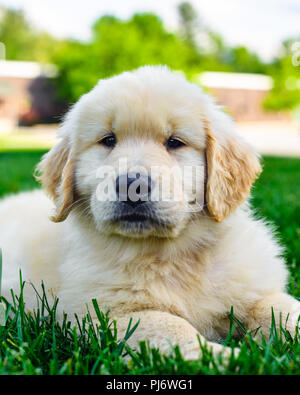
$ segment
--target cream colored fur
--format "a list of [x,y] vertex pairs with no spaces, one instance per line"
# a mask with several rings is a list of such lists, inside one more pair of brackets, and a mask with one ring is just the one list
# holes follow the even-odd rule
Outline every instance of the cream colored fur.
[[[112,317],[117,319],[120,335],[125,331],[130,317],[141,322],[130,342],[135,348],[139,340],[148,339],[150,343],[165,352],[169,352],[169,343],[179,344],[186,358],[197,358],[200,353],[197,335],[209,342],[216,353],[224,349],[216,342],[227,334],[229,327],[228,313],[233,305],[235,315],[251,330],[260,326],[264,335],[268,336],[272,306],[278,322],[280,313],[286,318],[289,313],[288,328],[293,333],[300,310],[300,303],[286,293],[287,271],[281,255],[282,251],[268,225],[253,216],[247,200],[252,183],[261,171],[257,156],[249,145],[235,134],[233,122],[201,89],[163,67],[145,67],[101,82],[89,93],[81,98],[68,115],[60,130],[61,142],[46,155],[39,167],[40,179],[50,199],[41,191],[28,192],[6,198],[0,204],[0,246],[3,250],[4,266],[3,296],[9,297],[9,289],[18,290],[20,267],[24,278],[38,286],[43,279],[50,294],[56,294],[60,300],[61,315],[65,310],[72,319],[74,313],[83,316],[86,312],[86,304],[96,297],[102,310],[110,309]],[[97,186],[96,169],[103,164],[117,167],[117,160],[125,156],[131,165],[142,165],[148,169],[152,165],[160,165],[167,169],[174,165],[197,165],[203,168],[198,181],[207,204],[201,212],[187,212],[183,201],[157,204],[157,212],[161,219],[169,221],[168,229],[153,228],[142,234],[127,233],[118,226],[108,221],[111,211],[110,202],[100,203],[94,198]],[[163,144],[173,132],[186,142],[186,146],[169,153]],[[116,148],[109,150],[97,143],[106,132],[114,130],[118,140]],[[32,288],[27,284],[25,294],[28,308],[33,309],[36,301]]]

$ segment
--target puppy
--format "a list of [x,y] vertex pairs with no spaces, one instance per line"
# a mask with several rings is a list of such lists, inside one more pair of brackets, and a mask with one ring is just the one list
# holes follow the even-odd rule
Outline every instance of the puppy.
[[[60,301],[61,314],[66,311],[71,319],[75,313],[82,317],[86,312],[86,305],[95,297],[103,310],[110,310],[111,318],[116,318],[120,337],[124,333],[131,317],[140,324],[129,342],[134,347],[142,340],[148,339],[151,345],[167,353],[170,349],[170,343],[179,345],[185,358],[199,358],[200,350],[197,335],[217,353],[223,349],[216,341],[226,336],[229,328],[228,314],[233,305],[235,316],[250,330],[259,328],[268,338],[272,307],[278,324],[282,313],[282,321],[290,332],[294,333],[300,311],[300,303],[285,293],[288,273],[281,255],[282,251],[268,227],[262,221],[253,217],[247,200],[252,184],[262,170],[258,157],[250,146],[235,134],[233,122],[200,88],[165,67],[144,67],[100,82],[91,92],[83,96],[67,115],[59,133],[61,140],[42,160],[38,167],[39,177],[45,192],[36,191],[5,198],[0,205],[0,242],[4,259],[4,296],[9,297],[10,289],[18,290],[20,268],[24,279],[37,285],[43,280],[50,293],[55,293]],[[32,289],[28,284],[24,289],[27,308],[34,309],[36,299]]]

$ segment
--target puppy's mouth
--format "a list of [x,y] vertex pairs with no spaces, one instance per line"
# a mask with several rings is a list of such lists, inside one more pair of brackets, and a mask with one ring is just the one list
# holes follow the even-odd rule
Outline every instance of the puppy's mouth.
[[149,221],[153,221],[153,219],[146,215],[135,213],[131,213],[133,214],[122,215],[116,218],[115,217],[115,221],[122,222],[126,222],[135,223]]
[[123,234],[131,234],[144,235],[153,231],[159,231],[164,233],[170,230],[170,223],[158,217],[154,210],[146,204],[140,205],[142,206],[134,209],[126,206],[128,205],[119,204],[114,214],[110,221],[117,226]]
[[122,214],[122,213],[114,215],[114,216],[112,220],[113,222],[122,226],[131,227],[129,226],[134,227],[138,226],[140,230],[145,229],[150,227],[154,227],[162,225],[162,221],[158,219],[155,215],[144,214],[136,212],[133,212],[129,214]]

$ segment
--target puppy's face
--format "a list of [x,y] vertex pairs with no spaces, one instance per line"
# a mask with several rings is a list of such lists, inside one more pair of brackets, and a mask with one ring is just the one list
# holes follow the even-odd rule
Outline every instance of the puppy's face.
[[90,216],[99,231],[133,237],[176,237],[192,221],[206,213],[219,222],[247,197],[252,182],[259,170],[259,165],[256,157],[249,147],[232,135],[230,130],[227,134],[217,129],[231,129],[231,122],[197,86],[189,83],[182,77],[172,73],[166,69],[148,67],[100,82],[90,93],[86,95],[73,107],[61,129],[62,142],[46,156],[41,165],[43,183],[56,202],[58,210],[55,221],[63,221],[74,206],[80,215]]
[[98,125],[97,129],[93,127],[88,129],[91,119],[83,121],[79,138],[78,153],[76,163],[76,185],[79,195],[87,197],[94,222],[99,230],[144,237],[148,235],[175,237],[185,225],[194,211],[201,210],[203,205],[205,170],[205,132],[201,133],[201,123],[194,123],[192,107],[181,112],[182,107],[164,92],[155,92],[155,86],[138,92],[135,87],[127,86],[126,90],[118,89],[119,83],[116,79],[116,85],[103,95],[99,103],[106,102],[105,111],[97,111],[96,100],[91,94],[86,100],[84,114],[94,108],[92,115],[94,125]]

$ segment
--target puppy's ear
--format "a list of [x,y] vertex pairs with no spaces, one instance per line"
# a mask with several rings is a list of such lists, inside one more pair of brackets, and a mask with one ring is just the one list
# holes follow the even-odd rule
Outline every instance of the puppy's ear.
[[63,222],[67,217],[75,200],[74,195],[73,183],[74,165],[74,161],[71,157],[70,151],[71,151],[69,138],[65,137],[56,145],[43,157],[41,162],[38,165],[36,171],[36,178],[42,185],[46,192],[54,201],[56,205],[56,214],[50,218],[55,222]]
[[239,137],[231,134],[218,136],[214,134],[208,122],[205,122],[207,143],[206,147],[207,165],[207,179],[206,200],[209,213],[217,222],[221,222],[227,216],[237,208],[247,197],[250,192],[251,186],[262,170],[257,155],[251,147]]

